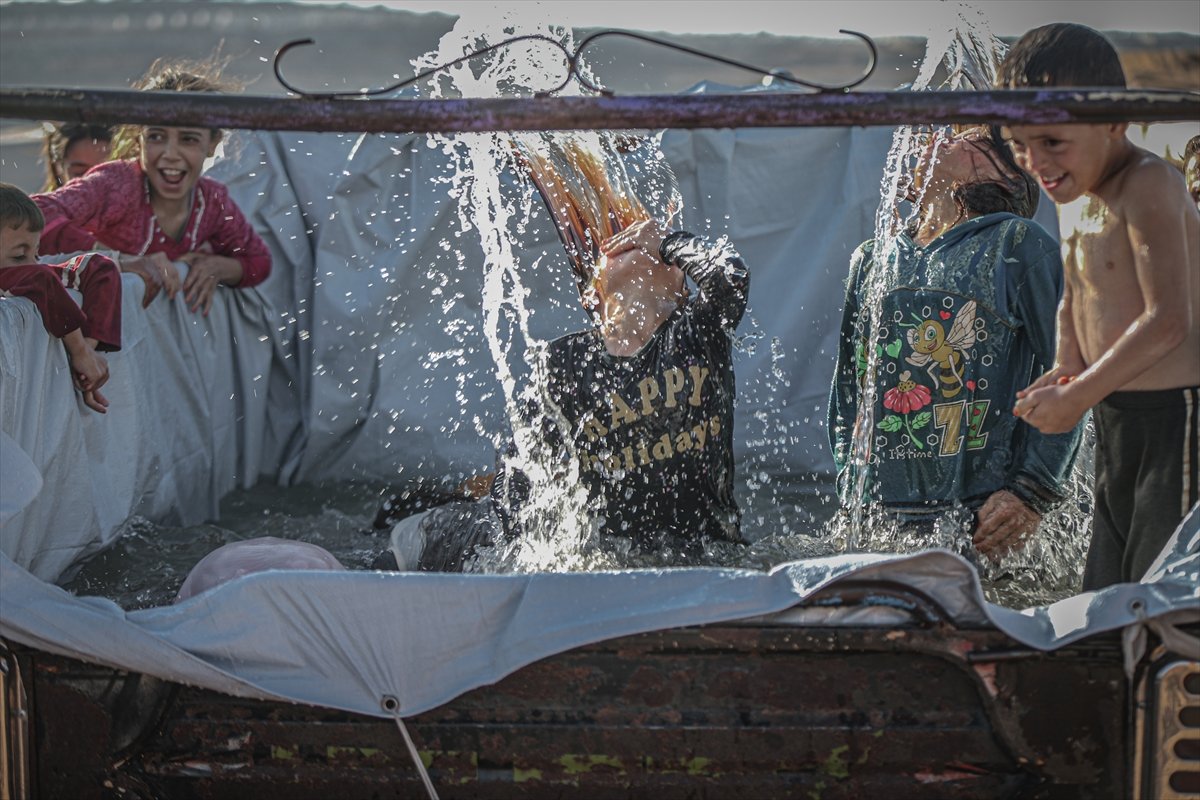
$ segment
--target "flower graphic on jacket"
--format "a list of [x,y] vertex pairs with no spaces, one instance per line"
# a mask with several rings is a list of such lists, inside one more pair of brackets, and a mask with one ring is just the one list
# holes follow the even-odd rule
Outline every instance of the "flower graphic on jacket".
[[928,411],[913,414],[931,403],[931,392],[928,387],[918,384],[911,379],[911,372],[906,370],[900,374],[900,381],[896,386],[886,391],[883,400],[884,408],[897,413],[885,416],[878,424],[879,429],[889,432],[895,432],[903,428],[907,431],[911,442],[919,449],[924,449],[925,445],[914,432],[925,427],[930,423],[932,416]]

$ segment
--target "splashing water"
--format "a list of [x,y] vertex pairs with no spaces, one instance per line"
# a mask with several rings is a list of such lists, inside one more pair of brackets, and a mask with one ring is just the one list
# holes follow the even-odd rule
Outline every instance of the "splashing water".
[[[604,510],[592,508],[579,476],[579,460],[555,458],[538,432],[543,415],[565,432],[570,426],[543,394],[546,381],[539,375],[518,376],[513,363],[539,364],[545,343],[532,337],[518,261],[510,231],[527,225],[535,199],[527,184],[516,199],[504,191],[501,176],[506,168],[530,175],[547,200],[578,273],[590,273],[600,239],[649,214],[640,201],[650,198],[649,206],[678,207],[677,191],[657,148],[638,148],[652,154],[639,162],[618,157],[618,135],[608,132],[576,132],[557,134],[473,134],[430,138],[453,163],[452,195],[457,197],[461,229],[477,231],[485,252],[483,297],[484,331],[503,393],[513,441],[505,448],[508,466],[523,473],[530,481],[529,496],[519,510],[522,537],[482,555],[478,568],[529,571],[552,569],[587,569],[610,565],[611,545],[597,541],[597,516]],[[545,65],[545,48],[516,46],[492,54],[433,87],[434,97],[456,92],[475,97],[526,95],[549,88]],[[571,49],[571,33],[545,20],[524,12],[519,20],[502,11],[498,21],[481,8],[479,14],[463,15],[434,51],[417,64],[417,69],[454,59],[500,30],[508,37],[534,34],[553,37]],[[580,201],[574,207],[564,201],[567,196]],[[629,196],[636,183],[639,196]]]
[[[958,552],[976,563],[990,600],[1020,604],[1047,603],[1075,592],[1086,551],[1086,528],[1091,506],[1091,442],[1095,441],[1090,424],[1067,490],[1067,501],[1043,520],[1039,532],[1021,549],[995,562],[979,559],[969,538],[974,524],[973,512],[961,506],[952,508],[930,526],[916,529],[899,524],[869,500],[869,466],[879,462],[873,451],[878,382],[870,378],[880,372],[882,347],[865,347],[866,376],[853,438],[850,466],[854,480],[848,515],[835,517],[829,526],[830,539],[848,551],[911,552],[938,547]],[[876,215],[874,265],[866,278],[862,317],[867,321],[865,342],[879,342],[885,289],[894,282],[900,234],[914,225],[928,185],[909,178],[917,161],[930,144],[930,136],[911,125],[896,129],[881,183],[881,201]],[[984,89],[993,85],[997,67],[1007,47],[993,34],[983,13],[967,4],[947,5],[953,12],[946,27],[929,32],[925,57],[912,87],[912,91]],[[947,137],[934,135],[929,159],[936,161]]]
[[[562,254],[548,263],[523,264],[516,243],[539,212],[539,200],[528,184],[513,192],[512,140],[518,138],[532,149],[572,140],[592,154],[618,150],[615,133],[566,134],[466,134],[429,137],[430,146],[439,149],[454,166],[447,175],[451,196],[457,201],[460,233],[477,235],[484,252],[482,328],[509,420],[528,419],[528,408],[553,409],[538,394],[539,381],[527,371],[545,345],[531,333],[522,272],[528,268],[567,269]],[[594,522],[599,509],[589,508],[575,458],[560,462],[539,451],[541,438],[527,425],[513,425],[513,465],[528,475],[536,488],[523,512],[523,538],[485,550],[471,569],[487,571],[587,570],[699,563],[679,552],[631,553],[629,539],[600,536]],[[815,537],[806,523],[813,512],[802,509],[797,494],[819,495],[825,488],[814,481],[781,488],[784,477],[756,467],[745,476],[749,497],[739,497],[746,526],[771,532],[748,547],[716,542],[702,557],[709,565],[766,568],[785,561],[831,554],[844,549],[909,552],[940,546],[960,550],[957,510],[929,537],[915,538],[855,505],[856,518]],[[1083,535],[1090,506],[1090,475],[1086,475],[1088,433],[1066,504],[1043,522],[1042,532],[1023,552],[996,565],[980,564],[990,600],[1018,605],[1038,604],[1071,594],[1086,542]],[[320,508],[311,514],[311,526],[333,532],[326,540],[305,535],[309,521],[278,522],[278,529],[247,518],[244,532],[236,528],[237,502],[221,517],[236,533],[212,526],[180,530],[179,542],[205,542],[207,549],[232,539],[268,533],[314,541],[333,551],[348,567],[369,567],[372,551],[354,531],[366,527],[378,493],[375,487],[357,492],[348,510]],[[968,6],[957,6],[952,26],[932,32],[914,90],[989,84],[998,42],[987,30],[985,19]],[[458,68],[425,89],[431,96],[499,97],[543,91],[558,82],[547,68],[548,45],[526,42]],[[450,61],[498,36],[548,34],[570,47],[570,32],[551,24],[552,8],[524,9],[519,17],[480,5],[460,17],[435,51],[418,60],[417,69]],[[881,255],[894,247],[901,232],[914,221],[923,186],[916,186],[917,201],[906,207],[908,167],[926,145],[921,131],[907,126],[896,130],[887,158],[874,232]],[[658,139],[648,137],[632,152],[620,153],[639,194],[662,220],[675,199]],[[801,421],[759,410],[754,421],[763,444],[781,454],[796,438]],[[789,384],[783,344],[773,336],[761,343],[772,359],[765,387],[770,396],[785,396]],[[870,462],[875,383],[867,380],[866,417],[855,440],[854,459],[861,466]],[[874,270],[867,306],[871,341],[878,332],[884,270]],[[135,521],[129,543],[113,551],[114,561],[127,549],[162,540],[164,529]],[[271,507],[287,507],[310,490],[300,488],[274,498]],[[461,364],[461,351],[427,354],[429,364],[447,360]],[[74,585],[96,589],[93,565],[88,565]],[[194,546],[187,550],[179,579],[204,552]],[[476,419],[476,431],[495,438],[497,450],[505,447],[495,430]],[[879,370],[879,354],[867,347],[868,370]],[[763,337],[751,317],[748,346]],[[145,559],[175,561],[177,555],[155,552]],[[457,269],[469,269],[464,257],[448,253]],[[859,497],[866,497],[865,470],[859,469]],[[136,605],[158,601],[137,589]],[[824,407],[813,409],[811,417],[822,419]],[[147,565],[145,572],[152,577],[161,570]],[[462,378],[459,393],[472,390]],[[339,543],[352,542],[349,553]]]

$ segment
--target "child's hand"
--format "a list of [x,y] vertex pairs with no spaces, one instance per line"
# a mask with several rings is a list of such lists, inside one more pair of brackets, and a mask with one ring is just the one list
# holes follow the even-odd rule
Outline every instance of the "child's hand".
[[659,254],[660,246],[668,232],[655,220],[651,219],[635,223],[624,230],[600,243],[601,252],[606,256],[611,258],[634,249],[639,249],[655,260],[660,260]]
[[1024,398],[1030,392],[1051,385],[1062,385],[1073,381],[1075,377],[1085,369],[1086,365],[1080,364],[1076,366],[1068,366],[1058,365],[1045,373],[1024,389],[1016,393],[1016,398]]
[[1028,506],[1017,496],[1006,490],[999,490],[991,495],[977,513],[977,525],[973,535],[973,542],[979,553],[996,562],[1004,556],[1023,547],[1028,538],[1035,532],[1042,516]]
[[1060,383],[1056,380],[1052,383],[1035,389],[1031,388],[1018,393],[1018,399],[1012,412],[1044,434],[1068,433],[1078,424],[1089,407],[1079,402],[1071,380]]
[[162,252],[142,256],[121,255],[120,266],[122,271],[139,275],[144,281],[146,288],[142,306],[146,308],[161,291],[166,291],[168,297],[173,299],[179,290],[181,282],[178,269]]
[[196,251],[187,254],[180,259],[189,264],[189,270],[183,285],[185,301],[192,312],[202,309],[205,316],[210,312],[217,285],[223,283],[234,286],[242,280],[242,268],[240,262],[232,258]]
[[82,392],[85,404],[100,413],[107,413],[108,400],[97,390],[107,382],[109,375],[107,360],[88,345],[78,329],[62,337],[71,370],[72,380],[78,390]]

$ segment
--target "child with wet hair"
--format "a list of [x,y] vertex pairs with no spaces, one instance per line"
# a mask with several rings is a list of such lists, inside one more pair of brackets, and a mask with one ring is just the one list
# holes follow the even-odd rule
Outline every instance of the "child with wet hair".
[[47,169],[47,180],[41,192],[50,192],[60,188],[68,182],[82,176],[93,167],[108,160],[110,156],[113,131],[107,126],[78,123],[65,123],[61,125],[48,125],[44,138],[42,154]]
[[[976,562],[979,554],[994,562],[1025,546],[1045,515],[1062,501],[1079,440],[1078,428],[1056,436],[1025,430],[1007,413],[1018,389],[1046,368],[1053,358],[1055,313],[1063,275],[1054,239],[1031,219],[1039,198],[1035,183],[1017,167],[995,128],[979,127],[933,136],[912,172],[909,199],[917,203],[915,223],[892,242],[869,240],[852,256],[830,403],[828,429],[844,518],[861,506],[882,524],[867,524],[860,544],[872,550],[894,547],[891,530],[924,546],[945,546]],[[873,408],[863,402],[873,394]]]
[[[213,156],[222,136],[220,129],[200,126],[128,126],[119,130],[113,148],[114,160],[98,166],[83,177],[51,193],[33,196],[47,220],[41,243],[42,253],[73,252],[99,247],[119,251],[121,270],[139,275],[145,283],[144,307],[163,291],[171,299],[181,291],[190,310],[209,313],[217,285],[245,288],[261,283],[270,273],[271,254],[222,184],[200,174],[206,159]],[[158,60],[134,87],[146,91],[221,92],[229,87],[219,79],[219,64],[196,64]],[[184,280],[173,262],[184,262],[189,268]]]
[[[1057,351],[1053,366],[1019,393],[1013,412],[1036,430],[1049,434],[1072,429],[1090,409],[1097,429],[1095,502],[1091,542],[1084,574],[1084,590],[1140,580],[1200,495],[1200,271],[1200,214],[1179,171],[1163,159],[1134,145],[1126,136],[1128,122],[1094,124],[1012,125],[1006,131],[1016,158],[1057,204],[1062,237],[1064,292],[1058,311]],[[1079,24],[1055,23],[1029,31],[1011,49],[998,71],[999,88],[1127,86],[1117,50],[1099,33]]]
[[[632,552],[693,560],[703,554],[707,541],[744,542],[733,487],[735,471],[733,445],[735,384],[731,338],[747,307],[750,271],[728,241],[713,242],[684,231],[668,232],[652,220],[643,220],[598,243],[601,256],[590,273],[576,272],[581,301],[595,325],[551,341],[536,361],[533,396],[515,423],[532,431],[536,453],[554,483],[576,479],[586,496],[586,513],[601,535],[629,539]],[[462,571],[480,547],[492,545],[499,535],[510,541],[525,534],[535,489],[512,444],[501,457],[498,472],[439,497],[429,493],[395,497],[381,509],[375,527],[392,525],[390,565],[409,570]],[[438,507],[411,516],[425,502]],[[689,277],[699,289],[694,297],[687,287]],[[479,503],[459,502],[469,497],[481,498]]]
[[[75,385],[82,392],[85,405],[100,413],[106,413],[108,402],[99,391],[108,379],[108,361],[97,351],[117,351],[121,344],[121,286],[119,272],[111,260],[99,254],[86,254],[59,265],[36,264],[40,236],[44,226],[42,213],[29,197],[14,185],[0,183],[0,290],[4,297],[25,297],[38,307],[46,331],[63,341]],[[83,294],[83,309],[79,307],[66,289],[76,288]]]

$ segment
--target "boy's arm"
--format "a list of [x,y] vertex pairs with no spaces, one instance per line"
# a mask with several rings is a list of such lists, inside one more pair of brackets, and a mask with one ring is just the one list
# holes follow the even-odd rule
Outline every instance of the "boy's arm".
[[[1032,350],[1034,375],[1043,370],[1056,358],[1060,361],[1039,380],[1064,368],[1062,358],[1072,350],[1079,352],[1070,326],[1070,342],[1063,342],[1064,317],[1070,318],[1069,296],[1063,290],[1063,271],[1059,252],[1047,243],[1041,253],[1027,253],[1026,267],[1016,286],[1009,288],[1015,295],[1014,310]],[[1050,435],[1025,426],[1018,429],[1012,468],[1005,488],[1039,514],[1045,514],[1066,496],[1065,488],[1083,430],[1083,424],[1079,423],[1065,433]],[[1065,299],[1055,307],[1054,300],[1062,290]],[[1056,326],[1059,339],[1056,349]],[[1071,364],[1065,370],[1076,369]]]
[[698,305],[710,307],[718,314],[722,328],[730,332],[737,327],[748,304],[749,271],[742,259],[727,240],[711,242],[690,233],[679,231],[666,235],[659,247],[659,256],[663,262],[681,268],[699,287]]
[[107,351],[118,351],[121,347],[121,283],[120,270],[112,260],[99,254],[88,254],[74,259],[66,265],[66,270],[74,269],[78,277],[78,285],[83,298],[83,311],[87,319],[83,327],[83,334],[96,342],[95,349]]
[[1122,203],[1137,280],[1145,308],[1105,353],[1071,382],[1044,386],[1020,399],[1014,410],[1032,425],[1047,433],[1064,432],[1075,426],[1085,412],[1113,392],[1119,390],[1169,354],[1183,341],[1197,312],[1193,298],[1179,288],[1187,285],[1188,256],[1185,217],[1189,210],[1176,193],[1165,190],[1179,178],[1166,163],[1156,162],[1141,166],[1128,177]]
[[0,289],[8,292],[15,296],[27,298],[35,304],[41,316],[44,327],[49,334],[60,339],[73,331],[79,331],[87,321],[84,313],[66,290],[54,269],[45,265],[34,264],[0,269]]
[[1058,307],[1057,318],[1057,342],[1056,353],[1052,367],[1041,375],[1026,388],[1017,392],[1017,398],[1023,398],[1026,393],[1045,386],[1072,380],[1087,368],[1080,349],[1074,325],[1073,306],[1073,294],[1069,283],[1064,286],[1063,295]]

